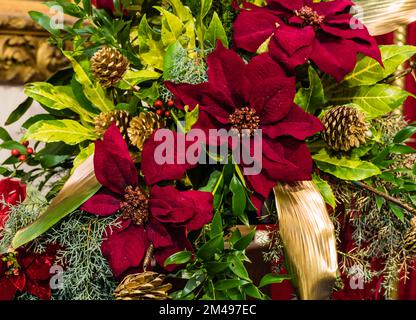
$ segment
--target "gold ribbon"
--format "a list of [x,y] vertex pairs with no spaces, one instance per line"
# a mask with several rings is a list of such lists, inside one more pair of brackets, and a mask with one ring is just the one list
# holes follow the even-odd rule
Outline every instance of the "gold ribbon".
[[285,256],[288,263],[289,272],[295,277],[295,285],[298,289],[299,297],[304,300],[316,300],[329,299],[335,282],[338,265],[334,227],[329,217],[324,200],[314,183],[310,181],[303,181],[291,184],[277,185],[274,190],[279,221],[279,230],[286,252]]

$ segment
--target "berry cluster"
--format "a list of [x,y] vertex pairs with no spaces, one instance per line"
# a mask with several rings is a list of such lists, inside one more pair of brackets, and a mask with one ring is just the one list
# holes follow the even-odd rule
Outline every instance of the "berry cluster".
[[153,105],[156,110],[155,112],[158,116],[162,117],[163,116],[167,118],[170,118],[171,116],[171,111],[167,110],[176,106],[173,100],[168,100],[165,106],[164,102],[161,100],[156,100]]
[[21,153],[21,151],[17,149],[15,149],[11,150],[11,152],[12,156],[17,157],[20,162],[25,162],[29,159],[27,158],[31,156],[34,154],[34,149],[30,147],[29,146],[29,142],[27,141],[25,141],[21,143],[23,144],[22,145],[27,148],[26,149],[25,153]]

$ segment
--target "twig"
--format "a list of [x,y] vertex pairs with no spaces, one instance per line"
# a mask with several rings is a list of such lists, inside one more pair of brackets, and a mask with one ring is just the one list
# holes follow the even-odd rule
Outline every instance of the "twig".
[[391,84],[400,79],[405,77],[410,74],[413,75],[413,71],[415,71],[416,69],[416,63],[411,62],[410,67],[394,75],[393,75],[385,80],[386,83]]
[[363,188],[381,197],[382,197],[388,201],[393,203],[401,207],[411,213],[415,215],[416,215],[416,209],[412,207],[398,199],[393,197],[370,186],[362,182],[356,181],[351,182],[351,184],[355,186]]

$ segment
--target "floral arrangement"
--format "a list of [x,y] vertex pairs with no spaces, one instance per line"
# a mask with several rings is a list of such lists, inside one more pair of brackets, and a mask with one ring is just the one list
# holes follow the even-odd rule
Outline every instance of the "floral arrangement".
[[[307,0],[253,0],[249,1],[175,0],[157,1],[137,0],[57,0],[45,4],[77,19],[73,25],[53,23],[52,18],[39,12],[30,12],[31,17],[51,34],[50,42],[59,47],[70,65],[45,81],[25,85],[26,100],[9,116],[6,126],[18,121],[36,100],[46,112],[29,118],[18,141],[13,140],[5,128],[0,128],[1,148],[11,152],[0,168],[4,179],[0,181],[0,299],[110,299],[133,300],[198,299],[219,300],[268,299],[267,286],[289,280],[296,286],[299,299],[393,297],[397,282],[407,279],[409,262],[416,256],[416,181],[415,150],[405,144],[416,131],[416,126],[405,122],[399,108],[411,94],[394,84],[397,79],[413,72],[416,46],[378,46],[363,24],[356,28],[350,0],[317,1]],[[258,239],[256,225],[274,225],[262,241],[264,262],[274,266],[256,282],[247,270],[249,246]],[[355,292],[350,285],[359,270],[364,287]],[[405,62],[409,68],[400,71]]]

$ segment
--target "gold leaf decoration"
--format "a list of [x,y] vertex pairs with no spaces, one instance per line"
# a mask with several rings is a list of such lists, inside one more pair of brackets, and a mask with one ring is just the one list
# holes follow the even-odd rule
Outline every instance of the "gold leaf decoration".
[[306,300],[320,300],[329,298],[335,282],[337,269],[337,257],[334,227],[327,213],[325,202],[314,183],[310,181],[303,181],[290,184],[278,184],[274,189],[279,221],[279,230],[285,249],[286,256],[289,263],[289,270],[295,277],[300,298]]

